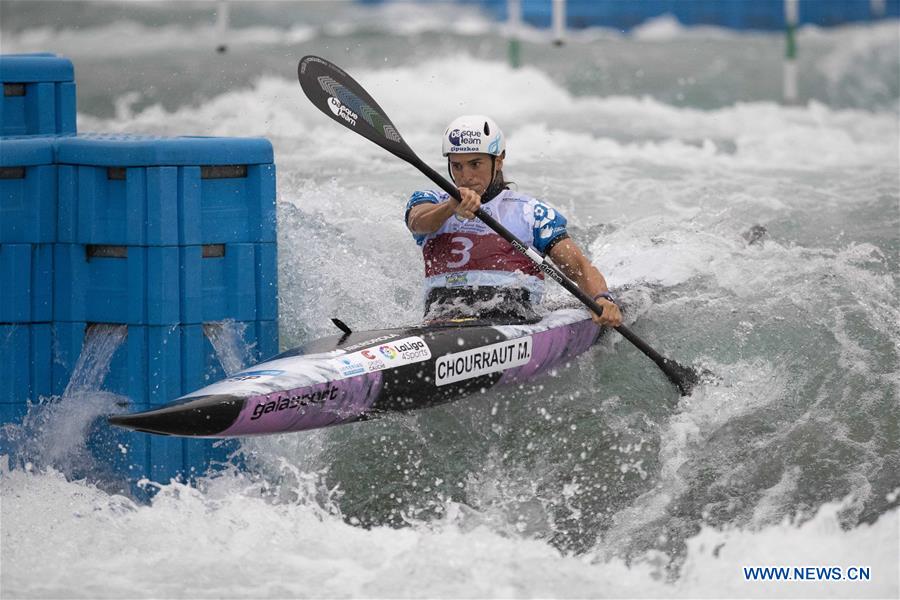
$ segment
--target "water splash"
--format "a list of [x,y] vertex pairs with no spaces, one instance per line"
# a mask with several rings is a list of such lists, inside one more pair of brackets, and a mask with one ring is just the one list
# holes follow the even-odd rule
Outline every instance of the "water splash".
[[252,351],[256,344],[254,343],[249,344],[244,341],[244,334],[248,325],[231,320],[221,321],[222,322],[207,323],[203,325],[204,334],[209,339],[227,377],[251,365],[253,360]]
[[89,324],[86,329],[82,350],[75,365],[72,375],[63,393],[63,398],[69,398],[75,395],[98,390],[102,384],[109,372],[112,359],[115,352],[127,337],[127,327],[123,325],[103,324]]
[[40,398],[38,402],[30,405],[21,424],[10,423],[3,425],[4,452],[8,451],[13,465],[29,471],[53,468],[70,478],[101,478],[105,468],[95,460],[88,447],[91,429],[99,417],[114,412],[127,401],[118,395],[100,390],[107,375],[114,355],[127,337],[127,329],[125,325],[92,324],[87,328],[82,349],[69,381],[62,396]]

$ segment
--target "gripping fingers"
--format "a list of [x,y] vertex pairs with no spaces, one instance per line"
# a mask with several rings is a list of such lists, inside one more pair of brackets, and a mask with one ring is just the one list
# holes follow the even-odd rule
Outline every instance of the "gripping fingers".
[[605,299],[599,299],[598,303],[603,310],[602,315],[593,315],[594,322],[600,325],[613,327],[617,327],[622,324],[622,315],[619,307],[615,304]]
[[460,188],[461,200],[458,205],[455,213],[461,218],[469,220],[474,218],[476,213],[481,206],[480,197],[477,193],[467,188]]

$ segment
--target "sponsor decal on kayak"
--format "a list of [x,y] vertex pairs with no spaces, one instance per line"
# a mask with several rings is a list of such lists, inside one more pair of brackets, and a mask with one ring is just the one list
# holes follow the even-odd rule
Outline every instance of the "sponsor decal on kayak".
[[532,337],[528,336],[439,357],[435,363],[436,375],[435,382],[437,386],[445,385],[505,370],[514,367],[525,365],[530,361],[532,352]]
[[407,362],[418,362],[431,358],[431,353],[426,343],[420,337],[408,337],[393,344],[393,350],[399,354],[399,360]]
[[390,341],[398,336],[395,334],[388,334],[361,342],[359,343],[344,347],[342,351],[350,352],[373,345],[382,342]]
[[251,371],[240,373],[234,376],[227,378],[226,381],[232,382],[236,382],[260,379],[260,378],[274,376],[284,373],[284,370],[254,370],[256,371]]
[[349,377],[361,374],[366,372],[366,369],[362,363],[353,359],[352,355],[338,360],[340,374],[345,377]]
[[[427,360],[431,358],[431,351],[421,337],[413,336],[382,344],[349,354],[334,362],[342,376],[349,377],[368,372],[374,372]],[[381,341],[376,339],[369,342]]]
[[329,399],[334,400],[337,396],[339,389],[334,386],[330,385],[324,389],[301,394],[295,393],[277,398],[264,403],[260,403],[255,406],[250,420],[256,420],[266,414],[288,410],[299,410],[311,404],[320,404]]

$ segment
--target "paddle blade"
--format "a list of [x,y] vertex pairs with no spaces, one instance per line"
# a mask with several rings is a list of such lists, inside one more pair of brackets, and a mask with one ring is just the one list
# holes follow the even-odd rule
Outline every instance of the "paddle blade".
[[664,361],[665,366],[664,371],[672,382],[677,386],[682,396],[687,396],[691,394],[694,388],[701,380],[701,375],[696,370],[682,365],[671,359],[665,358]]
[[418,158],[401,137],[397,129],[370,95],[351,77],[339,67],[326,60],[316,56],[306,56],[298,63],[298,78],[303,91],[313,104],[327,116],[408,162],[417,162]]

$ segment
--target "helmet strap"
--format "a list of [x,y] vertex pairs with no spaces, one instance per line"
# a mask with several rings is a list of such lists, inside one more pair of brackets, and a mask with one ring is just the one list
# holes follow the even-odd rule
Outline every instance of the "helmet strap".
[[450,178],[453,183],[456,184],[455,179],[452,172],[450,159],[451,155],[452,154],[448,154],[447,157],[447,171]]
[[492,161],[492,165],[491,169],[492,173],[492,180],[482,195],[481,202],[486,203],[490,201],[495,197],[503,190],[507,188],[501,178],[497,177],[497,173],[495,172],[496,166],[496,156],[491,155]]

